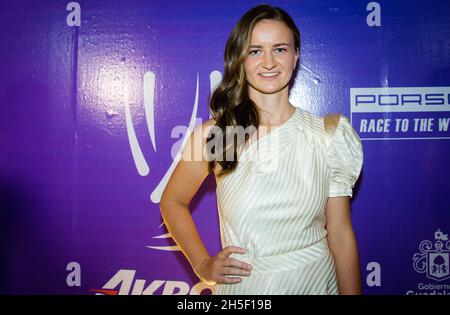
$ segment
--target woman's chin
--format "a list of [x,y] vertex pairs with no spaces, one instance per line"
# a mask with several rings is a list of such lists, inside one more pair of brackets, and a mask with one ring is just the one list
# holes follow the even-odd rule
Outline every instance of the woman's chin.
[[275,83],[277,84],[268,84],[267,82],[263,82],[260,84],[250,84],[250,87],[257,92],[264,94],[275,94],[282,91],[286,88],[288,88],[289,83],[283,84],[280,82]]
[[266,86],[263,85],[259,86],[252,86],[253,89],[257,92],[268,95],[273,94],[280,92],[285,88],[287,87],[287,85],[283,86],[279,85],[275,86]]

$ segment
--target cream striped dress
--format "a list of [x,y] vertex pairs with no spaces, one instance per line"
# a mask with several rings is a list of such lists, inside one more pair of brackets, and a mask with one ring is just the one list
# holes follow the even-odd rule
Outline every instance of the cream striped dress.
[[324,119],[300,108],[296,108],[294,114],[280,126],[239,152],[239,161],[237,169],[232,173],[221,178],[216,177],[218,209],[222,247],[231,246],[239,246],[248,249],[244,255],[233,254],[229,257],[250,263],[253,268],[250,277],[243,276],[240,284],[217,284],[213,289],[213,294],[219,295],[240,294],[247,295],[270,294],[338,294],[336,275],[334,261],[327,244],[325,225],[326,221],[325,208],[328,197],[343,196],[352,196],[352,189],[362,169],[363,155],[361,141],[346,117],[341,115],[335,132],[331,134],[324,131]]

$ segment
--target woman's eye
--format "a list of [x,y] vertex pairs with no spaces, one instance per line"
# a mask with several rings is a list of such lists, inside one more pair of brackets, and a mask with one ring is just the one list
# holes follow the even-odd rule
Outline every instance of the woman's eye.
[[280,51],[281,52],[288,51],[284,48],[277,48],[276,50]]
[[253,50],[248,53],[251,55],[255,55],[255,52],[259,52],[259,50]]

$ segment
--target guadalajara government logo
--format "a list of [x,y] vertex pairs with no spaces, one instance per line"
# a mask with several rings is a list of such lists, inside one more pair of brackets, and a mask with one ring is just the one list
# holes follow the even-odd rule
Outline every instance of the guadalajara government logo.
[[413,266],[415,271],[419,273],[425,273],[428,278],[433,280],[442,281],[450,278],[450,274],[449,270],[450,264],[450,242],[448,239],[448,235],[443,233],[439,228],[435,233],[435,240],[434,245],[431,241],[427,240],[422,241],[419,246],[420,253],[415,253],[413,257]]

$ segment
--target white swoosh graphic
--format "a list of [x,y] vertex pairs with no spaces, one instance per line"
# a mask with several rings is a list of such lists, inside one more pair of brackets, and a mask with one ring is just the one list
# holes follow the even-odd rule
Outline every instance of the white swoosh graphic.
[[[220,83],[222,79],[222,75],[220,71],[216,70],[215,70],[210,73],[210,89],[211,95]],[[209,118],[212,118],[211,112],[209,112]]]
[[125,109],[126,127],[132,155],[139,175],[144,176],[148,175],[149,171],[149,167],[144,157],[141,149],[138,142],[134,128],[132,122],[130,110],[129,105],[129,93],[127,90],[125,100]]
[[171,234],[169,233],[167,233],[162,235],[156,236],[152,237],[158,239],[171,238]]
[[[156,188],[151,195],[151,201],[155,203],[159,203],[162,193],[162,192],[167,184],[167,182],[176,166],[179,160],[181,153],[190,134],[194,127],[195,120],[197,112],[198,105],[199,85],[199,76],[197,72],[197,77],[196,96],[189,126],[188,132],[186,132],[185,138],[172,164],[167,172],[159,184]],[[222,79],[222,75],[220,71],[215,70],[210,73],[210,89],[211,95]],[[147,246],[145,247],[157,250],[174,251],[181,251],[180,247],[176,245],[174,246]],[[172,238],[171,233],[167,233],[157,236],[152,237],[158,239],[163,239]],[[209,118],[211,118],[211,113],[209,113]],[[163,226],[164,222],[159,226],[159,227]]]
[[158,250],[173,251],[181,251],[181,249],[177,246],[147,246],[145,247],[154,249]]
[[190,122],[186,133],[181,146],[168,170],[160,182],[151,194],[150,199],[153,203],[159,203],[163,192],[171,175],[180,159],[182,151],[183,150],[188,139],[191,133],[195,126],[194,126],[197,114],[198,105],[199,89],[199,75],[197,72],[196,93],[193,110],[191,116]]
[[155,74],[150,71],[144,74],[143,85],[144,83],[144,107],[146,120],[149,133],[153,148],[156,152],[155,130],[154,119],[154,100],[155,78]]
[[222,79],[222,73],[220,72],[221,71],[215,70],[210,73],[210,87],[211,95],[213,92],[217,87],[221,81]]

